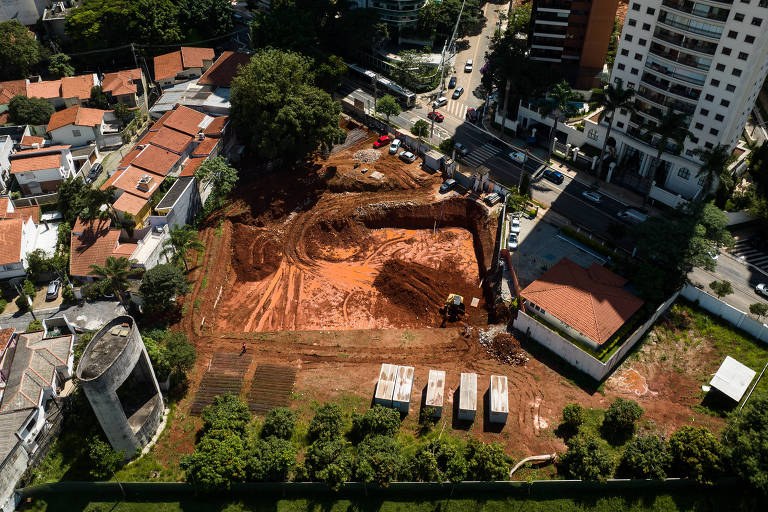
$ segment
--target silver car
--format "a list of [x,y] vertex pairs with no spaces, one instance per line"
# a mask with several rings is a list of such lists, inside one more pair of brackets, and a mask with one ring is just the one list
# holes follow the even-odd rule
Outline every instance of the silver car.
[[394,139],[391,144],[389,150],[389,154],[396,154],[400,147],[401,143],[400,139]]
[[416,159],[416,155],[409,151],[404,151],[399,154],[400,159],[408,163],[413,163]]
[[518,239],[516,234],[512,233],[509,234],[507,246],[509,250],[516,250],[518,246]]
[[764,283],[759,283],[755,288],[755,293],[762,296],[767,297],[768,297],[768,286]]
[[583,197],[588,200],[595,203],[600,203],[602,198],[603,197],[599,194],[593,191],[584,191],[582,194]]

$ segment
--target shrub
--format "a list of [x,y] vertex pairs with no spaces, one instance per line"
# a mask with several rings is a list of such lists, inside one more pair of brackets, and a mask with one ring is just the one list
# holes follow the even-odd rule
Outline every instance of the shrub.
[[207,407],[202,411],[203,429],[203,433],[219,429],[230,430],[240,434],[244,435],[247,427],[251,420],[251,415],[246,404],[237,396],[228,392],[227,394],[215,397],[213,404]]
[[312,480],[324,482],[334,490],[338,490],[342,483],[351,479],[355,463],[354,453],[350,445],[339,437],[332,439],[325,437],[317,440],[308,448],[305,458],[305,465],[308,476]]
[[0,313],[2,313],[5,309],[7,305],[7,301],[4,299],[0,299]]
[[398,431],[400,427],[400,414],[397,410],[379,405],[375,405],[374,407],[366,411],[363,415],[355,414],[352,419],[352,424],[351,437],[353,441],[358,442],[370,436],[394,436]]
[[91,476],[97,479],[106,479],[112,477],[114,473],[124,459],[124,451],[115,451],[110,444],[97,437],[91,437],[87,442],[89,449],[90,471]]
[[509,480],[510,459],[505,455],[502,444],[496,443],[484,443],[473,440],[469,445],[468,453],[469,469],[468,473],[472,479],[477,480],[488,481]]
[[66,285],[62,288],[62,299],[64,304],[74,304],[76,300],[74,292],[73,287]]
[[568,450],[560,457],[560,465],[568,476],[585,480],[592,480],[605,481],[611,474],[614,468],[614,460],[604,446],[600,444],[599,440],[594,434],[581,432],[567,441]]
[[677,430],[671,437],[669,443],[669,449],[672,460],[671,476],[687,477],[695,480],[700,483],[712,483],[720,474],[722,470],[721,456],[722,446],[711,432],[705,427],[694,427],[686,425]]
[[289,409],[284,407],[278,407],[270,411],[267,415],[259,436],[263,438],[274,437],[285,440],[290,440],[295,429],[296,417],[295,413]]
[[668,451],[666,442],[657,435],[649,435],[633,439],[626,447],[617,469],[617,476],[624,478],[647,479],[657,479],[662,480],[666,478],[666,472],[671,462],[671,457]]
[[358,447],[358,459],[356,471],[357,478],[364,482],[386,486],[397,477],[403,462],[401,452],[401,445],[394,438],[384,435],[374,435],[366,438]]
[[733,293],[732,284],[726,280],[720,281],[714,281],[709,284],[710,289],[711,288],[718,298],[722,298]]
[[310,422],[308,434],[311,441],[315,441],[321,439],[326,440],[337,439],[341,437],[343,433],[343,426],[344,422],[342,409],[338,404],[332,403],[326,403],[318,409]]
[[29,323],[27,327],[26,332],[30,332],[43,330],[43,325],[41,320],[35,319]]
[[765,495],[768,494],[768,396],[764,395],[754,397],[744,408],[733,415],[729,420],[724,436],[727,440],[725,448],[735,473]]
[[22,292],[29,297],[34,300],[36,296],[36,289],[33,283],[29,279],[25,279],[22,286]]
[[29,304],[26,296],[24,295],[20,295],[15,299],[15,303],[20,311],[27,311],[29,307]]
[[561,227],[561,232],[567,236],[574,239],[601,254],[614,260],[618,259],[616,253],[595,240],[591,239],[586,235],[567,226]]
[[644,411],[635,401],[621,398],[616,398],[611,404],[606,412],[601,429],[604,437],[612,442],[620,443],[629,439],[634,433],[636,423],[640,418]]
[[265,439],[255,439],[249,448],[248,452],[246,472],[250,481],[285,481],[296,464],[296,449],[290,441],[275,436],[271,436]]
[[562,413],[563,421],[564,425],[576,431],[585,422],[585,410],[580,404],[572,403],[565,406]]

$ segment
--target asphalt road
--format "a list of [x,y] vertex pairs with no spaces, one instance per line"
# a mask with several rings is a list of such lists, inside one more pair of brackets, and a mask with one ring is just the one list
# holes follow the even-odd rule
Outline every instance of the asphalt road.
[[709,271],[696,267],[689,274],[689,279],[693,282],[703,285],[707,291],[711,293],[709,286],[712,281],[726,280],[731,283],[734,293],[726,296],[722,300],[742,311],[748,312],[750,304],[759,302],[768,303],[765,298],[756,294],[754,290],[755,286],[760,283],[768,283],[768,274],[729,255],[721,252],[717,260],[715,271]]

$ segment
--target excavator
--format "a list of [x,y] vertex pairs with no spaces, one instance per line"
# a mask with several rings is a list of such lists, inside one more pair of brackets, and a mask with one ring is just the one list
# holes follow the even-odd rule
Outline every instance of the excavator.
[[449,321],[454,322],[460,320],[466,313],[465,305],[462,296],[457,294],[452,293],[448,295],[443,308],[440,311],[443,317],[442,327]]

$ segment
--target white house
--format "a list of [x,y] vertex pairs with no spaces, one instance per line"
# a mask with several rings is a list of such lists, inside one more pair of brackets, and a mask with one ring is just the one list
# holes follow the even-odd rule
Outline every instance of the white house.
[[14,144],[10,136],[6,135],[0,135],[0,190],[3,190],[7,188],[10,175],[9,176],[10,166],[10,157]]
[[4,219],[0,220],[0,280],[8,279],[25,275],[24,262],[27,254],[34,250],[36,238],[36,228],[33,219],[29,217],[25,220],[21,218]]
[[75,168],[69,145],[59,145],[44,148],[20,151],[10,156],[11,167],[10,174],[15,177],[24,196],[37,195],[55,192],[61,182],[75,174]]
[[73,147],[87,146],[94,143],[100,147],[104,147],[104,134],[118,131],[115,127],[105,122],[107,111],[75,105],[60,111],[56,112],[51,116],[47,128],[47,132],[54,144],[69,145]]

